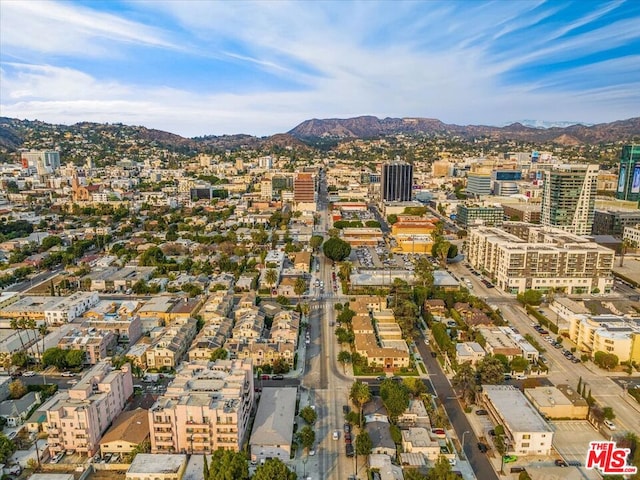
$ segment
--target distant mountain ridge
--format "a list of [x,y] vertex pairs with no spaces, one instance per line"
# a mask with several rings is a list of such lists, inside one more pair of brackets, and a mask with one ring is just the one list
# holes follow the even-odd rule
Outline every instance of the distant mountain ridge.
[[423,134],[460,136],[467,139],[482,137],[489,137],[499,140],[519,140],[535,142],[556,142],[560,144],[590,144],[602,142],[631,141],[640,139],[640,117],[608,123],[593,125],[576,124],[566,127],[534,128],[518,122],[502,127],[479,125],[463,125],[447,124],[437,119],[423,118],[386,118],[382,119],[372,116],[361,116],[347,119],[312,119],[303,122],[287,133],[299,139],[308,141],[313,139],[330,138],[342,139],[355,138],[372,138],[393,134]]
[[303,122],[288,132],[265,137],[259,137],[243,134],[186,138],[172,133],[140,126],[133,126],[116,123],[103,124],[88,122],[82,122],[72,125],[57,125],[35,120],[24,120],[0,117],[0,153],[10,153],[22,148],[25,143],[33,145],[34,137],[48,139],[40,148],[51,148],[71,143],[66,138],[81,138],[90,143],[101,142],[98,149],[103,148],[106,156],[109,152],[110,145],[115,138],[127,138],[137,140],[148,145],[157,145],[171,150],[209,152],[243,148],[258,148],[309,149],[311,144],[327,139],[331,142],[352,139],[366,139],[398,134],[459,137],[469,140],[480,138],[489,138],[496,141],[527,141],[533,143],[554,143],[567,146],[619,142],[640,143],[640,117],[594,125],[577,124],[565,127],[535,128],[518,122],[502,127],[479,125],[463,125],[447,124],[437,119],[427,118],[378,118],[374,116],[362,116],[346,119],[311,119]]

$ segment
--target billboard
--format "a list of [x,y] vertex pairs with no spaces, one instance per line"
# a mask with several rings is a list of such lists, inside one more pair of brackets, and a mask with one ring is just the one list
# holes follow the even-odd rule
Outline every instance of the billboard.
[[640,191],[640,164],[636,164],[634,168],[632,182],[631,193],[639,193]]
[[620,168],[619,178],[617,191],[620,192],[624,192],[625,188],[626,176],[626,172],[627,168],[626,165],[622,165]]

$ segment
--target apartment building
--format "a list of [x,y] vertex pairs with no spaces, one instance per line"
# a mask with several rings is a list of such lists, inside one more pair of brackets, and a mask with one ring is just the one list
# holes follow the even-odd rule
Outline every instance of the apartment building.
[[223,346],[230,337],[232,329],[232,323],[231,319],[225,319],[222,323],[216,324],[213,323],[205,324],[194,340],[188,352],[189,361],[202,360],[206,360],[210,359],[212,353],[217,349]]
[[461,342],[456,344],[456,360],[458,364],[469,363],[474,366],[482,360],[486,355],[486,353],[482,346],[476,342]]
[[483,225],[493,226],[502,224],[504,219],[504,208],[500,205],[486,205],[464,204],[459,204],[457,207],[457,213],[455,221],[463,228],[468,228],[472,226]]
[[516,222],[506,222],[502,229],[489,227],[477,227],[469,231],[467,243],[467,257],[469,262],[475,269],[486,272],[498,288],[511,293],[521,293],[529,289],[546,291],[552,289],[571,294],[582,294],[597,290],[605,293],[611,291],[613,280],[611,273],[615,256],[613,251],[581,237],[563,231]]
[[48,325],[54,325],[71,322],[76,318],[79,317],[89,309],[97,304],[100,300],[96,292],[76,292],[68,296],[63,298],[56,304],[54,304],[44,311],[45,320]]
[[148,368],[175,368],[185,355],[188,348],[195,337],[197,328],[197,319],[189,319],[185,324],[176,323],[169,325],[153,342],[151,346],[146,352],[146,360]]
[[624,232],[627,227],[633,227],[640,224],[640,209],[612,209],[602,210],[596,209],[594,213],[594,221],[591,234],[596,235],[611,235],[619,238],[624,236]]
[[166,394],[159,397],[149,411],[149,419],[152,453],[201,453],[212,452],[219,448],[239,451],[246,436],[250,413],[253,407],[254,399],[253,375],[251,361],[229,360],[218,360],[214,362],[199,361],[183,364],[172,383],[168,387]]
[[569,335],[571,340],[576,343],[580,350],[593,356],[598,351],[615,354],[621,362],[626,361],[640,362],[640,327],[637,318],[628,318],[615,315],[600,315],[596,316],[586,315],[575,315],[570,318]]
[[111,331],[100,331],[93,328],[79,330],[75,329],[68,334],[59,339],[57,347],[64,350],[80,350],[85,352],[85,364],[94,365],[109,356],[113,354],[117,342],[117,338]]
[[504,426],[505,436],[508,452],[518,455],[549,455],[552,449],[553,431],[534,407],[518,389],[511,385],[482,385],[481,403],[488,411],[493,421]]
[[89,370],[79,382],[69,389],[58,392],[48,403],[47,418],[44,430],[48,433],[49,451],[53,454],[66,450],[74,450],[92,456],[99,448],[99,442],[103,434],[123,409],[128,399],[133,394],[133,383],[130,365],[126,364],[119,370],[114,369],[108,361],[102,361]]

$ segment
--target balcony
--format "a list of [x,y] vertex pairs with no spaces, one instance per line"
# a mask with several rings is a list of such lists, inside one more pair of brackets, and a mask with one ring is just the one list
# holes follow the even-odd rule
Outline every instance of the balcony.
[[159,449],[163,447],[172,447],[174,444],[172,440],[162,440],[156,439],[156,445],[157,445]]

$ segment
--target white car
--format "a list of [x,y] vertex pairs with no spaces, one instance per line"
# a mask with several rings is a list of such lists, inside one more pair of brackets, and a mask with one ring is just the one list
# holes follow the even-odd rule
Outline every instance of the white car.
[[75,375],[74,373],[69,371],[66,371],[60,374],[62,375],[60,376],[65,377],[73,377]]
[[33,371],[27,371],[23,373],[24,378],[25,377],[32,377],[36,375],[37,374]]
[[65,456],[65,452],[59,452],[53,457],[51,459],[50,463],[56,464],[60,462],[61,459]]
[[338,430],[334,430],[333,434],[332,436],[333,440],[338,440],[339,438],[339,432]]
[[607,419],[604,420],[604,425],[611,430],[616,430],[616,425],[611,421]]

